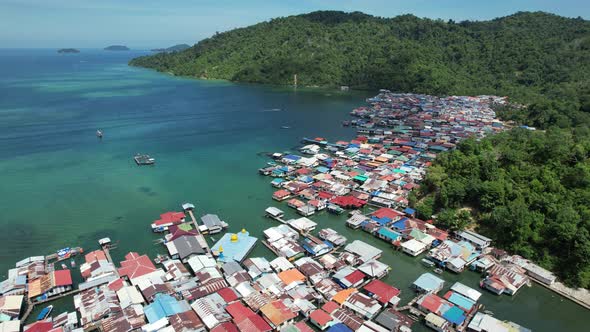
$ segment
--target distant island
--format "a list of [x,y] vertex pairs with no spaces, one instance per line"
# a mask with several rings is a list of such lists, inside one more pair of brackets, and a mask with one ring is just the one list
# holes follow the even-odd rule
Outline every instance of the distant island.
[[152,52],[166,52],[166,53],[183,51],[184,50],[190,48],[190,45],[186,44],[179,44],[166,48],[161,48],[151,49]]
[[77,49],[73,48],[63,48],[56,51],[59,53],[79,53],[81,52]]
[[112,46],[105,47],[104,50],[111,51],[126,51],[130,50],[127,46],[121,45],[110,45]]

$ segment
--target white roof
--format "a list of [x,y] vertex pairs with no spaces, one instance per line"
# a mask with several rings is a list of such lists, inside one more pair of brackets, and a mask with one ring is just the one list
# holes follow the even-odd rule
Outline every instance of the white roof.
[[360,256],[361,260],[365,262],[378,256],[382,254],[382,250],[379,249],[359,240],[355,240],[351,243],[346,245],[344,249],[346,251]]
[[284,257],[278,257],[276,258],[270,262],[271,267],[276,271],[279,272],[287,270],[294,268],[294,265],[290,262]]
[[212,258],[205,255],[199,255],[191,257],[188,261],[188,263],[191,268],[195,273],[204,268],[213,267],[217,266],[216,265],[216,261]]
[[19,332],[20,330],[20,320],[10,320],[12,321],[8,321],[0,322],[0,332]]
[[423,243],[419,241],[414,239],[411,239],[407,241],[402,243],[401,246],[413,252],[417,252],[425,249],[426,247],[427,246]]
[[446,322],[447,321],[443,318],[433,313],[430,313],[426,315],[425,320],[433,325],[440,327],[444,326]]
[[309,230],[315,228],[318,224],[309,219],[305,217],[302,217],[297,219],[293,219],[288,222],[290,226],[294,227],[295,229],[302,230]]
[[121,306],[123,309],[133,304],[140,304],[145,302],[141,294],[135,286],[124,286],[116,292],[120,302]]
[[386,264],[376,260],[371,260],[369,261],[364,263],[360,266],[358,268],[360,271],[368,275],[373,277],[378,276],[385,271],[389,270],[389,266]]
[[264,211],[267,213],[271,215],[276,216],[280,215],[284,213],[283,211],[275,207],[269,207]]
[[478,299],[483,295],[480,292],[459,282],[456,282],[450,289],[474,301],[478,301]]

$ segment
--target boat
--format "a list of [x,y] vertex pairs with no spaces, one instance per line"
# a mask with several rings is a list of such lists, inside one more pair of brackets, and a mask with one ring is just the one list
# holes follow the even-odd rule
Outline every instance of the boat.
[[488,315],[494,315],[494,313],[490,310],[485,310],[482,312]]
[[101,130],[97,130],[96,132],[96,136],[100,139],[102,139],[103,135],[103,132]]
[[138,166],[139,165],[151,165],[155,164],[155,159],[146,154],[136,154],[134,157],[134,159]]
[[63,270],[68,269],[67,265],[64,263],[62,263],[61,265],[62,269],[65,269]]
[[351,122],[350,124],[350,121],[344,121],[343,120],[342,125],[346,127],[350,126]]
[[288,126],[281,126],[281,129],[289,129],[292,127]]
[[428,267],[434,267],[435,265],[436,264],[432,261],[426,258],[423,258],[421,261],[423,265],[427,266]]
[[442,274],[443,272],[443,270],[439,268],[435,268],[433,271],[437,274]]
[[76,262],[73,260],[71,260],[70,263],[71,267],[76,267]]
[[46,307],[38,314],[37,319],[39,321],[46,319],[52,311],[53,309],[53,305],[50,305]]

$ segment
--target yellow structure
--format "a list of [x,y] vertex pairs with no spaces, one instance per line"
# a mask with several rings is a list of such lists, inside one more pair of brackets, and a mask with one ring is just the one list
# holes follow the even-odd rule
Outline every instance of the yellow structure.
[[238,240],[238,235],[236,234],[232,234],[230,240],[232,242],[237,242]]

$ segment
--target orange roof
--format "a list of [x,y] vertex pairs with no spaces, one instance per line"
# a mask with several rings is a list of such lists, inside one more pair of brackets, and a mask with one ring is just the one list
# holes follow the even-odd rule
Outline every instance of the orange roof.
[[28,296],[29,298],[33,298],[39,295],[41,295],[41,278],[39,278],[29,282],[28,289]]
[[274,301],[266,304],[260,310],[264,316],[268,319],[268,321],[276,327],[279,326],[285,322],[292,319],[298,316],[288,308],[283,302],[279,300]]
[[294,282],[305,282],[306,278],[299,270],[293,268],[289,270],[283,271],[278,274],[278,277],[282,280],[285,285],[289,285]]
[[338,292],[337,294],[333,296],[331,300],[337,302],[337,303],[342,304],[346,301],[349,296],[357,292],[357,289],[355,288],[349,288]]
[[95,261],[102,260],[106,260],[106,257],[103,251],[101,250],[95,250],[85,255],[85,260],[87,263],[91,263]]

